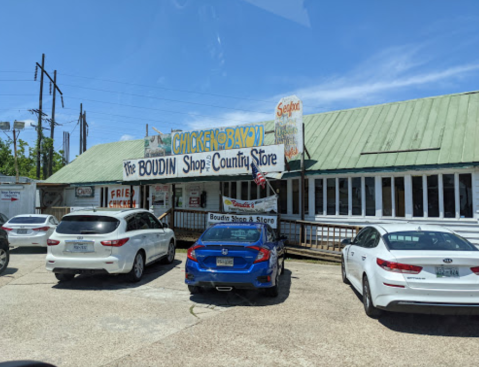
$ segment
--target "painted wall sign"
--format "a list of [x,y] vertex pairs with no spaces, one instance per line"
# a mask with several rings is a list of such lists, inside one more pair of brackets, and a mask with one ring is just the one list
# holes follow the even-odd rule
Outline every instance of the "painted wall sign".
[[225,127],[202,130],[186,132],[178,132],[172,133],[172,150],[173,154],[178,155],[207,152],[222,150],[238,149],[262,146],[264,143],[264,125],[244,125],[246,126]]
[[[130,208],[130,186],[110,186],[108,192],[108,208]],[[132,196],[133,203],[132,207],[137,209],[138,205],[139,197],[138,190],[133,189]]]
[[277,216],[259,215],[255,214],[245,215],[231,214],[213,213],[209,212],[208,215],[208,223],[211,224],[225,222],[232,222],[255,223],[262,223],[269,224],[273,229],[277,228]]
[[89,198],[94,197],[94,186],[83,186],[81,187],[75,187],[75,196],[79,198]]
[[149,136],[144,139],[144,157],[148,158],[151,157],[156,157],[167,156],[171,155],[171,134],[158,134],[160,135]]
[[270,196],[262,199],[252,200],[240,200],[223,196],[223,206],[225,212],[234,212],[257,213],[277,213],[277,196]]
[[250,162],[254,161],[257,166],[264,172],[277,172],[284,171],[284,145],[271,145],[269,146],[200,153],[188,155],[153,158],[147,158],[131,160],[125,160],[123,168],[123,181],[130,181],[182,177],[188,177],[211,176],[245,174],[251,173]]
[[285,155],[288,161],[294,159],[303,152],[303,112],[301,100],[295,96],[283,97],[276,107],[275,114],[275,144],[284,144],[285,150]]
[[21,192],[19,191],[6,190],[2,190],[1,192],[0,190],[0,200],[3,201],[7,201],[11,202],[18,201],[20,198]]

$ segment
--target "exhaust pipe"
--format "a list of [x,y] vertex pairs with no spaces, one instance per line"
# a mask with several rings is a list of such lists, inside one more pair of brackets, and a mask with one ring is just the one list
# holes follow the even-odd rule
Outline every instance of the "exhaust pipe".
[[231,290],[234,288],[232,287],[217,287],[215,288],[219,291],[226,292],[232,291]]

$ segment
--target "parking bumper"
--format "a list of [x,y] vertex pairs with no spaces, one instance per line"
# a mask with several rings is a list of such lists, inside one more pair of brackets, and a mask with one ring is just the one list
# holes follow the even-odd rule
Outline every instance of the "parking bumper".
[[[273,275],[271,269],[268,268],[268,263],[266,262],[254,264],[247,270],[228,270],[206,269],[200,268],[198,263],[188,259],[186,263],[186,276],[185,283],[189,285],[207,287],[214,287],[227,286],[239,289],[269,288],[273,286]],[[264,280],[269,276],[271,281],[262,282],[261,279]]]
[[73,273],[77,274],[82,273],[93,273],[93,272],[114,274],[117,273],[126,273],[130,271],[133,265],[126,263],[126,261],[117,257],[112,256],[101,258],[83,258],[79,259],[71,258],[61,258],[50,255],[52,254],[47,254],[46,261],[46,270],[53,272],[68,273]]

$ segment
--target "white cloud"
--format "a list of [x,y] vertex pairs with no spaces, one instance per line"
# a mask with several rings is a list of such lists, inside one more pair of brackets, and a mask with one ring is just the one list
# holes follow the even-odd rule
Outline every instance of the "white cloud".
[[135,137],[131,135],[127,134],[125,134],[121,136],[120,141],[126,141],[135,139]]

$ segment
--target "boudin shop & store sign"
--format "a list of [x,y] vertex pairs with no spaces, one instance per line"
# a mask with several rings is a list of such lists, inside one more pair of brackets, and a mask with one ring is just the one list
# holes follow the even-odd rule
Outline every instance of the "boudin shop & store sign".
[[125,160],[123,166],[123,181],[132,181],[173,178],[229,175],[246,174],[251,173],[250,163],[254,162],[262,172],[277,172],[284,171],[284,144],[259,147],[227,150],[201,153],[171,156]]

